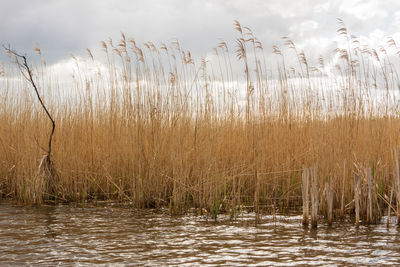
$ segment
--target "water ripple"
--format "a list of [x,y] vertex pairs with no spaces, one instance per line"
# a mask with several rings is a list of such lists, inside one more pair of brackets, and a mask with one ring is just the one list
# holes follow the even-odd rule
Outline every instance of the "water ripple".
[[92,207],[83,209],[66,206],[34,207],[19,207],[3,201],[0,205],[0,265],[24,265],[39,264],[44,266],[65,265],[89,266],[94,264],[109,266],[139,265],[152,266],[179,265],[186,266],[200,265],[237,266],[242,265],[265,266],[271,265],[282,266],[313,265],[396,265],[400,260],[400,240],[398,228],[393,225],[389,230],[385,225],[355,227],[349,223],[335,224],[331,228],[321,224],[317,231],[301,227],[301,216],[281,216],[276,220],[271,216],[265,216],[261,224],[254,228],[254,215],[242,215],[234,222],[222,216],[220,222],[216,223],[203,217],[187,216],[175,217],[143,211],[111,207]]

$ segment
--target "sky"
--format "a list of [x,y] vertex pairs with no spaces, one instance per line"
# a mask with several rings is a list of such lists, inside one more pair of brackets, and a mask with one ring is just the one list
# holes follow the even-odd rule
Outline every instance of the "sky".
[[[35,58],[33,51],[36,44],[40,48],[48,64],[56,64],[71,57],[71,55],[86,56],[86,48],[96,51],[100,49],[100,41],[112,38],[119,41],[122,31],[128,38],[132,37],[139,43],[150,41],[158,45],[162,42],[169,43],[177,39],[185,49],[191,50],[193,56],[206,56],[218,44],[220,37],[233,45],[238,34],[234,31],[233,21],[237,20],[244,26],[248,26],[262,42],[267,53],[272,51],[272,45],[283,45],[282,36],[288,36],[300,48],[311,53],[329,53],[333,42],[337,39],[338,17],[343,20],[351,34],[362,37],[367,42],[377,45],[384,41],[387,35],[399,37],[400,25],[400,0],[331,0],[327,1],[311,0],[146,0],[0,0],[0,16],[3,20],[0,24],[0,44],[8,45],[20,53]],[[5,58],[4,53],[0,59]]]

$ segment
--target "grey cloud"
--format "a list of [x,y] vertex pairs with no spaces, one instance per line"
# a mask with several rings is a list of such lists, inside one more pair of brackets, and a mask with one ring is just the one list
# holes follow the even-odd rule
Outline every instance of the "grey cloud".
[[[277,1],[245,0],[150,0],[146,1],[110,0],[62,0],[56,1],[38,0],[34,1],[26,0],[13,1],[1,0],[0,16],[3,21],[0,25],[0,43],[9,44],[19,51],[32,55],[34,44],[38,43],[47,61],[53,63],[67,57],[71,54],[84,54],[86,48],[99,48],[99,42],[110,37],[119,40],[121,31],[139,42],[152,41],[156,43],[169,42],[176,38],[180,40],[183,47],[192,51],[194,55],[203,56],[218,44],[218,38],[222,38],[234,45],[235,32],[233,28],[233,20],[237,18],[244,26],[249,26],[263,43],[265,48],[270,50],[272,45],[282,43],[281,36],[288,36],[296,42],[302,43],[306,38],[318,36],[332,39],[336,34],[336,18],[341,16],[354,34],[363,34],[377,28],[389,31],[395,30],[390,24],[392,20],[391,13],[398,4],[395,0],[385,1],[372,0],[359,2],[383,12],[377,12],[370,20],[362,21],[353,13],[343,8],[344,0],[335,0],[323,2],[316,0],[293,1],[289,0]],[[319,26],[315,29],[306,33],[290,30],[308,20],[316,21]]]

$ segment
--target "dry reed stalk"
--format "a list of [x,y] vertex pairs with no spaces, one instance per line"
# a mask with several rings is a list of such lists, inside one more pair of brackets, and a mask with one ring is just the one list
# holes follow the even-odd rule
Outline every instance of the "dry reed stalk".
[[49,155],[44,155],[42,158],[38,168],[38,176],[39,176],[41,180],[43,180],[45,186],[44,191],[46,195],[47,193],[47,199],[49,196],[52,200],[53,199],[57,200],[58,194],[59,193],[58,186],[58,176],[56,171],[48,156]]
[[344,201],[345,197],[345,190],[346,166],[346,160],[344,160],[343,165],[343,170],[342,185],[341,192],[341,202],[340,217],[342,218],[344,217],[345,209],[345,205]]
[[361,179],[359,174],[355,174],[354,177],[354,193],[355,211],[355,225],[358,226],[360,222],[360,197],[361,191]]
[[254,191],[254,196],[253,203],[255,215],[255,225],[256,225],[261,221],[261,217],[259,203],[259,179],[259,175],[256,171],[255,175],[256,179],[255,184],[256,187]]
[[314,168],[310,168],[311,178],[311,224],[312,228],[317,228],[318,222],[318,209],[319,195],[318,188],[317,171],[317,167],[315,164]]
[[391,190],[389,202],[388,206],[387,215],[387,226],[388,228],[391,220],[391,212],[392,202],[394,187],[394,185],[392,185]]
[[303,166],[302,179],[302,193],[303,213],[303,217],[302,222],[304,226],[308,226],[309,222],[309,175],[309,170]]
[[400,209],[400,173],[399,164],[398,151],[396,147],[394,150],[395,169],[394,171],[395,187],[396,196],[397,206],[397,223],[400,224],[400,217],[399,213]]
[[327,219],[328,225],[332,225],[333,219],[333,204],[334,194],[332,189],[328,182],[325,185],[326,198],[327,204]]
[[368,190],[368,197],[367,214],[367,223],[371,223],[375,220],[373,220],[374,215],[373,217],[372,199],[372,172],[370,167],[367,172]]

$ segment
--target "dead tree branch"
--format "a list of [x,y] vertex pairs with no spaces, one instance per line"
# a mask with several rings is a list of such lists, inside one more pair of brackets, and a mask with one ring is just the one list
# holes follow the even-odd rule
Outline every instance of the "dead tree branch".
[[48,143],[48,148],[46,160],[47,160],[50,165],[51,161],[52,141],[55,129],[55,122],[44,103],[39,93],[38,88],[33,78],[33,74],[31,68],[27,62],[27,60],[26,56],[22,55],[19,54],[10,48],[3,45],[3,47],[9,55],[14,56],[17,65],[20,70],[21,74],[27,79],[32,86],[41,105],[47,116],[51,122],[52,126],[51,132],[49,136]]

